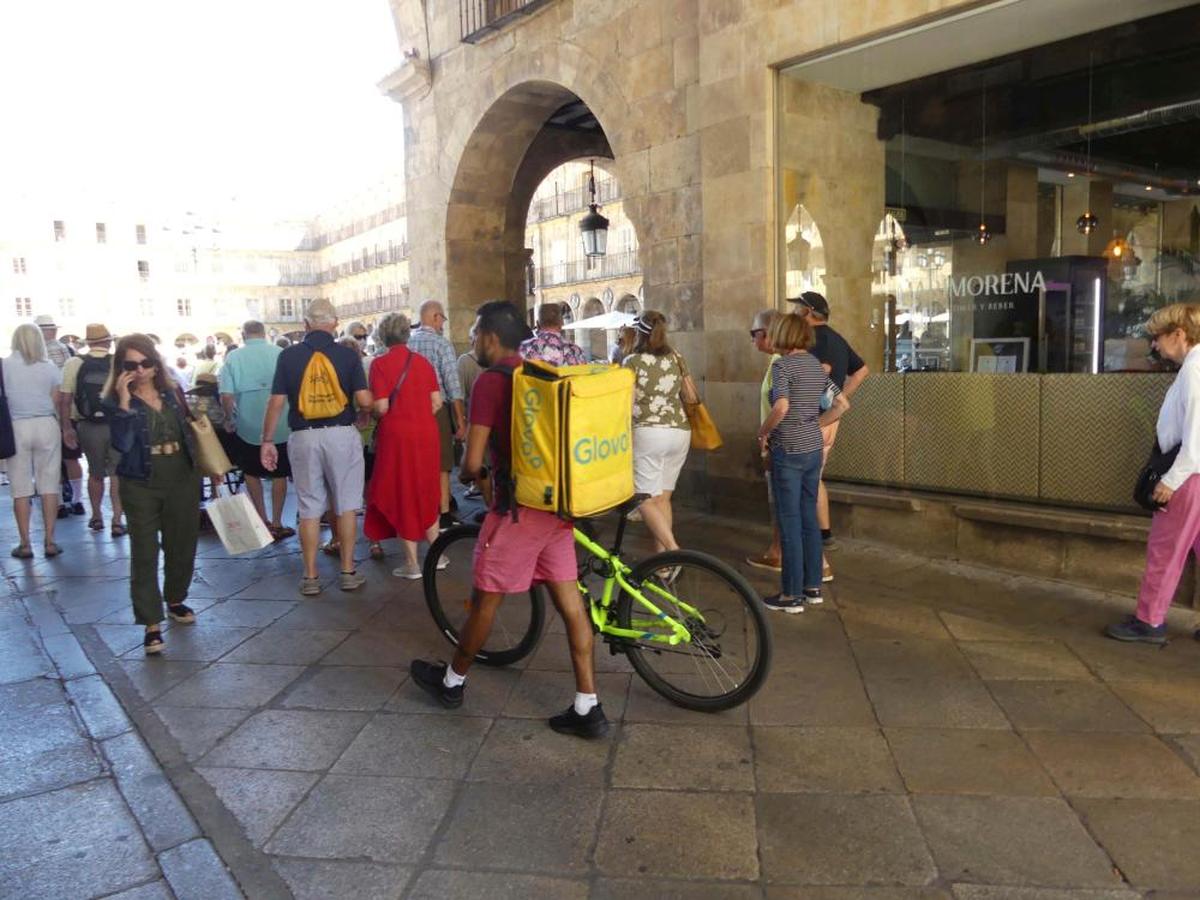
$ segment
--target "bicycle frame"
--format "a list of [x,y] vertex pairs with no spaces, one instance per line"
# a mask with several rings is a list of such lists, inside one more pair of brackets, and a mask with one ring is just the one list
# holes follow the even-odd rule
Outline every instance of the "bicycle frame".
[[[642,588],[667,600],[687,614],[703,621],[703,616],[696,608],[678,599],[661,585],[651,582],[636,585],[627,578],[633,570],[621,560],[616,550],[609,552],[577,527],[573,529],[575,542],[605,564],[606,571],[596,573],[604,576],[603,591],[598,601],[592,597],[591,593],[580,580],[579,587],[582,596],[586,599],[593,624],[599,633],[628,640],[663,643],[673,646],[692,641],[691,631],[659,608],[642,593]],[[609,621],[616,590],[618,586],[640,604],[652,617],[630,619],[635,628],[624,628]],[[622,516],[616,543],[619,548],[625,524]]]

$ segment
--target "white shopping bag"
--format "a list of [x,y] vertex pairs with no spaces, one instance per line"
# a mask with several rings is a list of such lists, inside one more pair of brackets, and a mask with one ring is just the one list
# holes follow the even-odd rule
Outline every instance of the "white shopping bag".
[[259,550],[273,543],[273,537],[255,510],[247,494],[240,493],[217,498],[206,504],[205,509],[225,549],[235,555]]

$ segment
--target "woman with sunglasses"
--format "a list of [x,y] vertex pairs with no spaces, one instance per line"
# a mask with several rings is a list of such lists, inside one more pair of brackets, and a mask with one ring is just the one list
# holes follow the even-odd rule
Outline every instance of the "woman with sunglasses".
[[[195,462],[197,456],[184,402],[172,377],[166,371],[152,341],[145,334],[130,334],[117,343],[111,380],[104,390],[114,448],[122,454],[118,469],[131,543],[131,592],[135,621],[145,627],[144,648],[147,655],[162,652],[163,599],[165,594],[168,615],[177,623],[194,624],[195,614],[184,602],[192,578],[198,534],[201,479]],[[158,582],[159,539],[165,556],[165,577],[161,591]]]

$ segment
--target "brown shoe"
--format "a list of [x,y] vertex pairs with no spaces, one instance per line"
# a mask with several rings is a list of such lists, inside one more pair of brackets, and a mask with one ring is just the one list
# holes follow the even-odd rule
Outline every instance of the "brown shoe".
[[763,569],[775,572],[782,572],[781,560],[771,558],[765,555],[747,557],[744,562],[755,568]]

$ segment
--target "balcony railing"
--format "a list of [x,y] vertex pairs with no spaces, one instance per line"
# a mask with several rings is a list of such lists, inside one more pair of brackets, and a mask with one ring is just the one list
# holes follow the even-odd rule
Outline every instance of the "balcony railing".
[[389,293],[384,295],[363,300],[335,303],[335,307],[340,318],[384,312],[400,311],[408,302],[408,294],[406,290],[398,293]]
[[588,265],[589,260],[577,260],[538,269],[536,288],[600,280],[627,275],[639,274],[641,270],[638,260],[637,250],[608,255]]
[[547,4],[551,0],[459,0],[461,37],[462,41],[468,43],[476,43],[491,33],[502,28],[511,21],[521,16],[526,15]]
[[[590,203],[590,193],[584,186],[567,191],[559,192],[552,196],[535,199],[530,206],[528,221],[541,221],[581,211],[587,208]],[[621,195],[619,182],[614,178],[597,179],[597,204],[604,204],[618,200]]]
[[369,252],[365,258],[359,257],[333,266],[319,273],[317,283],[327,284],[347,276],[371,270],[380,267],[401,262],[409,258],[409,247],[407,243],[393,245],[388,248],[382,248],[377,252]]

